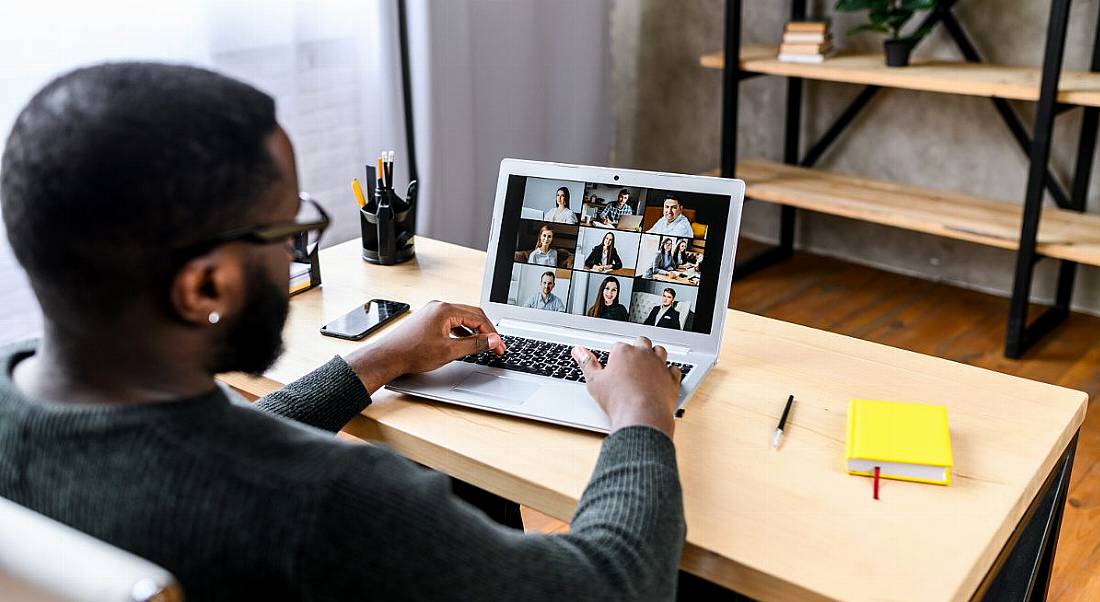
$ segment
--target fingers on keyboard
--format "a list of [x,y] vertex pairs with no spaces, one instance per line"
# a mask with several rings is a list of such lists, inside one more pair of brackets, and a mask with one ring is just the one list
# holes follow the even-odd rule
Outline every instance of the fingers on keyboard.
[[[459,361],[480,365],[500,368],[570,381],[585,383],[585,379],[576,362],[572,359],[569,346],[561,344],[507,335],[503,335],[502,338],[508,350],[503,356],[498,356],[492,350],[463,357]],[[676,362],[666,362],[669,367],[675,366],[681,370],[681,380],[691,371],[693,365]],[[600,350],[591,350],[601,365],[606,366],[610,352]]]

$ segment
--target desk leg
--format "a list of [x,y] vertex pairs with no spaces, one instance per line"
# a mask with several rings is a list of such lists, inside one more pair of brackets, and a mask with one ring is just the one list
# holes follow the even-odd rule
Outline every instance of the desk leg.
[[1022,519],[976,594],[974,598],[993,601],[1012,600],[1033,602],[1045,600],[1058,539],[1077,443],[1075,435]]

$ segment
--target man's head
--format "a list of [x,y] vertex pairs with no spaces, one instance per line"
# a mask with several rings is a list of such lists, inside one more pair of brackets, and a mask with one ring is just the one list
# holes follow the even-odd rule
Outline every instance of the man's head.
[[664,288],[662,295],[662,305],[666,307],[671,306],[675,301],[676,293],[674,289],[670,288]]
[[274,100],[249,85],[200,68],[148,63],[116,63],[78,69],[52,81],[29,101],[13,125],[1,162],[0,199],[9,240],[40,301],[50,331],[87,336],[121,324],[143,329],[163,347],[186,345],[202,350],[208,370],[263,370],[277,356],[287,309],[287,254],[282,245],[239,242],[202,245],[233,229],[293,220],[298,209],[296,176],[292,146],[275,121]]
[[668,222],[671,222],[678,218],[681,213],[682,207],[680,201],[675,198],[665,198],[663,205],[663,215]]
[[619,206],[625,205],[629,201],[630,195],[630,191],[626,188],[622,188],[618,194],[617,201]]
[[551,271],[547,271],[542,274],[541,281],[541,290],[543,295],[547,296],[551,293],[555,286],[555,274]]

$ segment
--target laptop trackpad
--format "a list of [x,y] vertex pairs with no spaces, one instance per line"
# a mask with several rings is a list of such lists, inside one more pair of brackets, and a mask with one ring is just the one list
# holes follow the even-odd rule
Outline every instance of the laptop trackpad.
[[453,387],[454,390],[492,398],[497,401],[502,401],[517,405],[523,404],[539,390],[541,386],[523,380],[479,372],[475,372]]

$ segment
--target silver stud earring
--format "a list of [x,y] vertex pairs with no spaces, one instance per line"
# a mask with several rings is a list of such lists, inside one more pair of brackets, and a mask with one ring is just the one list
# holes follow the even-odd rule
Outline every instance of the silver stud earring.
[[216,311],[212,311],[208,316],[208,320],[210,324],[217,324],[220,320],[220,314]]

